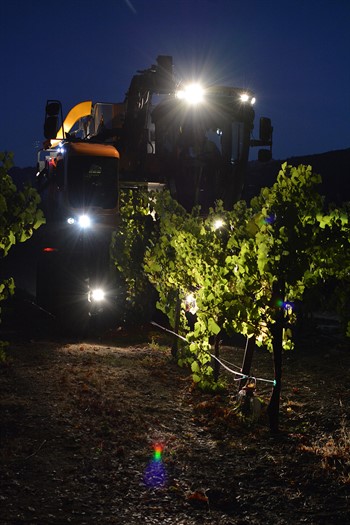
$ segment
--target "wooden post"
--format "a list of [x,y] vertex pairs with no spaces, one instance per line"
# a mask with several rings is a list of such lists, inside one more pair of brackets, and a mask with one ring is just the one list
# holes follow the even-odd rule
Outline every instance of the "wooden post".
[[[180,322],[181,304],[180,293],[178,292],[177,294],[175,308],[175,314],[174,331],[176,335],[177,333],[178,334]],[[176,358],[177,357],[178,347],[178,338],[175,334],[173,340],[171,351],[172,355]]]
[[275,323],[272,325],[271,330],[273,338],[273,357],[275,382],[267,411],[269,418],[269,423],[271,432],[276,433],[279,431],[279,414],[280,398],[282,382],[282,349],[284,320],[284,308],[283,304],[284,296],[284,284],[277,280],[273,293],[273,300],[276,306],[276,312]]
[[[241,373],[247,376],[249,376],[251,368],[253,357],[255,346],[255,337],[253,336],[249,338],[247,336],[247,339],[245,348],[245,352],[242,365]],[[247,381],[247,378],[243,378],[239,381],[238,390],[239,392],[245,385]]]
[[[217,359],[218,357],[219,359],[220,354],[220,333],[215,336],[214,350],[214,354]],[[214,362],[214,381],[217,382],[219,378],[220,368],[220,363],[215,358]]]

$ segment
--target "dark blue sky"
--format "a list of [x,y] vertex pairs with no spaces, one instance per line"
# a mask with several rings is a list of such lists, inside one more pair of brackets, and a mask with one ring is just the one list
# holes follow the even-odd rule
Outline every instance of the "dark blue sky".
[[15,152],[15,164],[22,167],[36,164],[36,147],[43,142],[43,122],[46,99],[61,99],[65,113],[78,102],[85,100],[112,102],[122,101],[132,77],[138,69],[147,69],[160,53],[173,55],[176,74],[182,78],[200,76],[202,80],[252,89],[257,97],[256,109],[257,119],[261,116],[270,116],[274,126],[274,159],[282,159],[296,155],[317,153],[350,147],[350,2],[346,0],[63,0],[55,3],[39,0],[3,0],[0,7],[1,103],[0,151],[9,150]]

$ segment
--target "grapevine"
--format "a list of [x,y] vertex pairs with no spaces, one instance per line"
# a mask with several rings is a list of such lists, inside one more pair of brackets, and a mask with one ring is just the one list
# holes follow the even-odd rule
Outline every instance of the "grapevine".
[[[284,163],[272,188],[263,188],[248,206],[244,201],[236,203],[231,210],[225,210],[219,200],[204,218],[197,207],[190,214],[165,192],[140,196],[138,203],[121,210],[123,229],[120,238],[129,229],[128,238],[141,239],[143,256],[135,259],[138,269],[134,277],[130,275],[130,290],[135,290],[136,279],[140,284],[146,278],[158,292],[158,308],[167,315],[171,326],[175,327],[177,297],[181,302],[181,313],[179,331],[187,338],[189,350],[186,360],[190,365],[194,382],[204,388],[215,387],[211,355],[213,341],[222,331],[239,333],[255,339],[257,344],[275,351],[277,339],[283,349],[292,349],[294,344],[293,327],[298,317],[294,305],[305,299],[309,291],[332,278],[349,289],[349,266],[350,256],[348,207],[324,211],[323,200],[317,190],[322,178],[313,172],[311,165],[294,167]],[[190,294],[192,298],[193,322],[189,322],[187,298]],[[344,307],[345,297],[340,295],[339,301]],[[125,253],[129,263],[132,253]],[[146,216],[152,227],[146,227]],[[136,213],[142,220],[136,221]]]

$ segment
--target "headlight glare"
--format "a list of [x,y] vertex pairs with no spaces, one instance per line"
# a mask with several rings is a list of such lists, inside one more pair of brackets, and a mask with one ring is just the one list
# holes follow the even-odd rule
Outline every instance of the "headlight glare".
[[203,88],[200,84],[194,83],[190,84],[177,92],[176,97],[181,100],[183,100],[192,105],[198,104],[202,102],[204,98],[204,92]]
[[89,216],[87,215],[80,215],[78,219],[79,226],[84,229],[87,228],[89,228],[91,225],[91,220]]
[[248,102],[250,97],[249,96],[247,93],[242,93],[240,96],[240,98],[241,102],[246,103],[244,102]]
[[89,294],[89,299],[90,301],[99,302],[103,301],[105,297],[105,293],[103,289],[99,288],[97,288],[92,290],[91,290]]

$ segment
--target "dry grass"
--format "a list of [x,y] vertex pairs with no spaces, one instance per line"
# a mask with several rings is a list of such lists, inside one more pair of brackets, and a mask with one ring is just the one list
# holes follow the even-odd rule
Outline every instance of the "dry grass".
[[[333,434],[325,433],[310,445],[301,445],[301,450],[305,452],[310,452],[318,456],[321,461],[321,467],[326,471],[336,473],[338,481],[345,484],[350,484],[350,430],[347,418],[345,414],[343,414],[339,422],[339,427]],[[342,408],[342,403],[340,400],[340,404]]]

